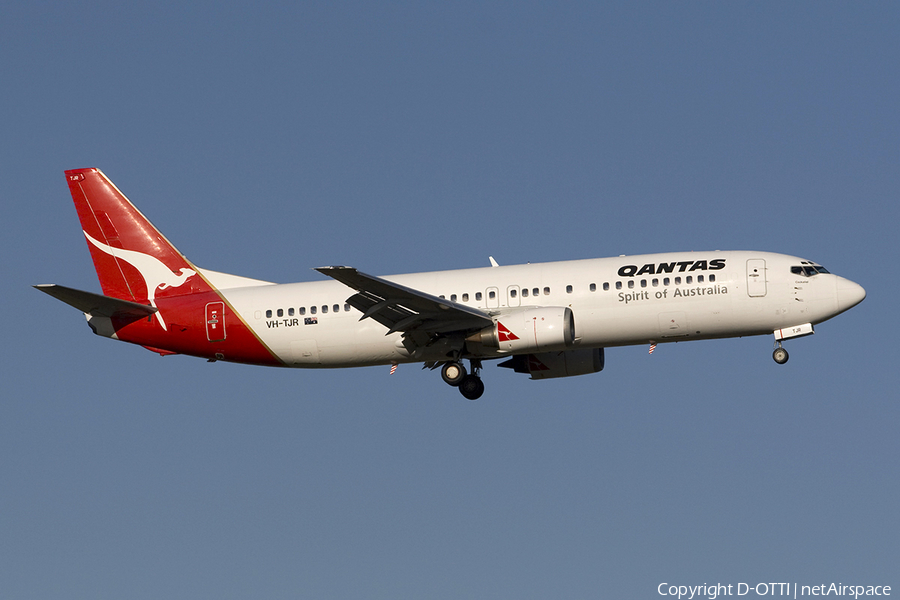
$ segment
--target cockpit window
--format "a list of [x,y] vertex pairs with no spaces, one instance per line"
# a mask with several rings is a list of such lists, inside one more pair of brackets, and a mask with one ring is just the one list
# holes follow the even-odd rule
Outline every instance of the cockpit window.
[[815,265],[804,265],[800,266],[791,266],[791,273],[808,277],[814,276],[820,273],[825,274],[829,274],[828,270],[821,266]]

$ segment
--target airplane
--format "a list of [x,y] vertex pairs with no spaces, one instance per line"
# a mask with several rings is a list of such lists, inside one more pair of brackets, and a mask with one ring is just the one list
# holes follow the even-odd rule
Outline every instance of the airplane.
[[439,369],[443,380],[470,401],[484,393],[481,375],[483,361],[501,359],[500,365],[538,380],[597,373],[605,367],[605,348],[649,344],[651,351],[661,343],[773,334],[775,363],[785,364],[789,357],[782,341],[813,334],[815,326],[859,304],[867,294],[861,285],[833,274],[816,262],[784,254],[740,251],[680,252],[501,266],[491,257],[489,267],[375,277],[350,266],[326,266],[315,269],[329,280],[280,284],[203,269],[190,262],[156,229],[98,168],[64,171],[103,294],[51,284],[33,286],[83,312],[94,334],[142,346],[161,355],[183,354],[219,361],[296,368],[338,368],[363,366],[423,363],[424,368]]

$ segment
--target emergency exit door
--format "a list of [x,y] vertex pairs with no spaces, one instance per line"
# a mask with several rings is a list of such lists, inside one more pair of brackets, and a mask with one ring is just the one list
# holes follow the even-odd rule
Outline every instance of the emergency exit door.
[[206,329],[208,340],[212,342],[222,341],[226,338],[224,318],[224,302],[213,302],[206,305]]

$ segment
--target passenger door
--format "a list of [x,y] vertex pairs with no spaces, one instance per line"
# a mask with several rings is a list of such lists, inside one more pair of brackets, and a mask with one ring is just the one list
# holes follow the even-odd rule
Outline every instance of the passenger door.
[[763,297],[767,294],[766,271],[766,263],[764,259],[749,259],[747,262],[747,289],[749,297]]

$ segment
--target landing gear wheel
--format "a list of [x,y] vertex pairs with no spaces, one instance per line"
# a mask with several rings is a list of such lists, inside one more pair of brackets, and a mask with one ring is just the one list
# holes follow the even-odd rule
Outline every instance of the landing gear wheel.
[[779,347],[774,350],[773,354],[773,358],[777,364],[785,364],[789,358],[789,354],[783,347]]
[[483,381],[475,375],[468,375],[464,376],[459,384],[460,393],[466,398],[470,400],[475,400],[481,397],[484,392],[485,387]]
[[467,375],[466,371],[462,364],[458,362],[446,362],[441,369],[441,374],[442,378],[447,384],[455,387],[460,385],[460,384]]

